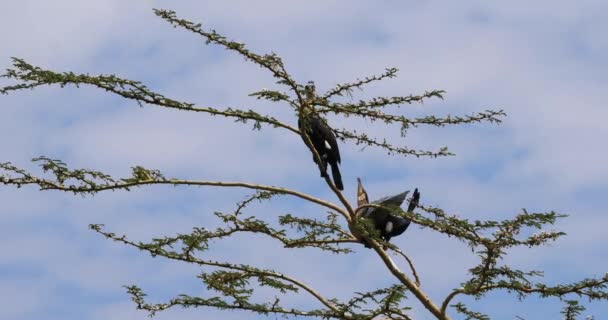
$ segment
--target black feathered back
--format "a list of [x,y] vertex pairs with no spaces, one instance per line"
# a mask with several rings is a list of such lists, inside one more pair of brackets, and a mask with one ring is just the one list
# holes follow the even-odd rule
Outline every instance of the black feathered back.
[[[373,222],[375,228],[387,242],[393,237],[402,234],[410,225],[411,221],[404,217],[391,213],[391,209],[400,207],[403,203],[410,191],[406,191],[399,194],[382,198],[372,202],[372,204],[375,204],[387,207],[387,208],[368,207],[357,210],[357,215],[369,219]],[[369,203],[368,195],[363,186],[360,179],[358,177],[357,204],[360,207]],[[417,205],[419,197],[419,193],[416,189],[410,205]],[[364,240],[362,240],[365,246],[369,248],[369,244]]]
[[[332,176],[334,183],[339,190],[343,190],[343,185],[341,176],[338,165],[341,161],[338,144],[335,136],[326,122],[317,115],[313,114],[304,115],[307,121],[306,125],[302,124],[302,119],[298,119],[298,126],[301,131],[305,130],[311,141],[314,148],[321,158],[321,177],[327,177],[327,164],[330,164],[332,172]],[[313,157],[315,161],[317,160]]]

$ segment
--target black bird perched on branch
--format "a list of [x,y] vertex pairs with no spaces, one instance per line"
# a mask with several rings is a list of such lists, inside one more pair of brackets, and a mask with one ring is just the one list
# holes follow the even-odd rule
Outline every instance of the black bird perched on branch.
[[[392,237],[401,235],[409,226],[411,222],[410,220],[390,213],[390,209],[370,207],[367,207],[358,212],[358,215],[372,220],[375,228],[383,239],[388,243]],[[409,192],[409,190],[393,196],[384,197],[371,203],[394,208],[401,206]],[[357,205],[361,206],[369,203],[368,195],[363,187],[360,179],[358,177]],[[412,212],[417,206],[419,202],[420,194],[416,187],[408,207],[408,212]],[[364,245],[369,248],[372,247],[363,239]]]
[[[315,96],[315,87],[313,82],[309,81],[305,88],[306,95],[308,105],[301,110],[302,114],[298,120],[298,124],[299,130],[306,133],[310,139],[314,148],[321,158],[320,171],[321,177],[328,177],[327,172],[327,164],[331,166],[332,175],[334,183],[337,189],[342,190],[344,189],[341,176],[338,165],[341,161],[339,150],[336,138],[331,129],[324,120],[312,112],[312,106]],[[313,161],[317,161],[313,154]]]

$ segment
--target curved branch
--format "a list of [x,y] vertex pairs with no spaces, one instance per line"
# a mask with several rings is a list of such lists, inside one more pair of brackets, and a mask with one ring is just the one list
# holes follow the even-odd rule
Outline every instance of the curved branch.
[[382,248],[376,241],[369,241],[371,245],[376,252],[380,257],[385,264],[385,265],[394,276],[410,290],[429,312],[431,312],[437,319],[444,320],[450,320],[451,318],[441,312],[441,311],[421,289],[406,275],[398,268],[392,260]]
[[206,44],[213,43],[222,46],[228,50],[234,51],[246,58],[246,60],[250,60],[269,71],[270,71],[275,78],[279,79],[278,83],[286,85],[295,93],[299,101],[302,102],[302,98],[298,90],[298,85],[296,81],[292,79],[290,75],[286,70],[285,66],[281,58],[274,53],[261,55],[253,52],[246,48],[245,44],[228,40],[223,36],[219,34],[214,30],[207,31],[203,29],[201,24],[196,24],[187,20],[178,18],[175,12],[170,10],[157,9],[153,9],[156,15],[168,22],[175,27],[179,26],[189,31],[206,38]]
[[535,287],[517,282],[513,283],[503,281],[475,288],[469,291],[462,288],[456,289],[449,294],[443,302],[441,311],[444,315],[450,301],[458,294],[470,294],[474,295],[483,292],[499,289],[503,289],[516,292],[525,295],[537,293],[545,297],[549,296],[562,297],[569,294],[575,294],[588,297],[591,301],[593,299],[602,300],[608,300],[608,293],[594,290],[608,287],[608,272],[604,277],[596,279],[587,279],[580,282],[568,285],[558,285],[553,287],[542,284],[536,284]]
[[[391,273],[412,292],[428,311],[441,320],[450,320],[449,316],[442,313],[439,307],[435,305],[427,295],[421,290],[419,286],[400,270],[399,268],[383,249],[379,242],[372,238],[368,238],[367,241],[382,260]],[[357,208],[358,213],[362,209],[367,207],[382,208],[389,210],[394,210],[393,208],[381,206],[381,205],[371,203],[369,204],[362,205]],[[407,219],[412,220],[408,213]]]
[[[118,237],[115,234],[102,231],[100,225],[91,225],[90,228],[100,234],[115,241],[123,243],[148,252],[153,255],[160,255],[172,260],[175,260],[205,266],[211,266],[240,271],[249,272],[260,275],[281,279],[291,283],[303,289],[325,306],[337,314],[342,314],[342,311],[340,310],[332,303],[311,287],[296,279],[281,273],[271,271],[248,267],[244,265],[237,265],[229,263],[198,259],[190,255],[186,257],[186,256],[171,252],[160,253],[149,247],[127,240],[125,236]],[[347,319],[351,319],[347,315],[343,315]]]
[[127,183],[104,187],[98,190],[92,190],[95,188],[82,189],[73,189],[69,187],[61,186],[57,186],[53,188],[43,188],[43,190],[48,189],[52,189],[64,191],[74,191],[79,192],[112,190],[144,185],[152,185],[161,184],[199,186],[233,187],[239,187],[257,190],[271,191],[284,194],[288,194],[317,204],[326,207],[342,214],[346,214],[343,209],[332,203],[312,196],[304,193],[284,188],[240,182],[205,181],[179,180],[173,179],[166,181],[148,181]]
[[364,133],[359,133],[355,130],[351,131],[344,129],[332,129],[337,138],[344,140],[355,140],[354,144],[358,145],[362,144],[365,145],[379,147],[387,150],[389,154],[395,154],[410,155],[418,157],[425,156],[433,157],[444,156],[453,156],[454,154],[448,151],[448,147],[443,147],[438,151],[434,152],[432,151],[428,151],[409,149],[406,147],[397,147],[390,144],[385,140],[381,142],[374,138],[369,137]]
[[464,293],[464,290],[462,289],[456,289],[450,293],[444,300],[441,307],[441,314],[445,316],[446,316],[447,306],[448,308],[449,303],[455,296],[459,294]]
[[507,115],[503,110],[496,111],[492,110],[488,110],[471,115],[461,116],[451,116],[449,115],[444,118],[440,118],[432,116],[411,119],[404,116],[398,116],[373,110],[369,110],[356,106],[345,104],[333,103],[327,105],[327,109],[323,112],[333,112],[334,114],[347,116],[352,115],[358,116],[369,119],[372,121],[382,121],[386,123],[391,123],[396,122],[407,126],[430,125],[442,127],[448,125],[459,124],[478,123],[483,121],[487,121],[491,123],[500,123],[503,121],[498,117]]
[[527,294],[537,293],[542,295],[563,296],[569,294],[576,294],[586,296],[590,299],[599,299],[608,300],[608,293],[602,292],[585,291],[586,289],[591,290],[594,288],[604,288],[608,286],[608,272],[604,277],[600,279],[584,280],[578,283],[570,285],[560,285],[552,287],[541,284],[537,284],[536,287],[526,286],[520,284],[498,283],[481,287],[479,291],[483,292],[496,289],[505,289]]
[[420,287],[420,280],[413,263],[409,257],[398,248],[396,247],[391,247],[390,249],[394,251],[396,253],[400,255],[406,260],[409,265],[413,275],[415,279],[415,282],[416,286]]
[[112,184],[98,185],[86,185],[76,186],[72,185],[68,186],[51,180],[43,179],[28,175],[21,178],[8,178],[0,175],[0,183],[7,185],[16,185],[18,186],[32,184],[40,186],[40,190],[54,190],[78,193],[94,193],[102,191],[126,189],[133,187],[148,185],[172,185],[176,186],[180,185],[197,186],[236,187],[258,190],[270,191],[290,195],[309,201],[336,211],[344,216],[348,216],[348,213],[343,209],[332,203],[312,196],[304,193],[284,188],[264,185],[241,182],[203,181],[184,180],[172,179],[161,179],[155,180],[151,178],[148,180],[140,180],[124,182],[116,182]]
[[273,117],[259,114],[251,110],[244,110],[228,108],[221,110],[209,107],[196,107],[193,103],[181,102],[164,96],[150,90],[140,82],[120,78],[113,75],[105,75],[91,76],[87,74],[75,74],[71,72],[59,73],[33,66],[18,58],[13,58],[13,64],[16,70],[9,69],[3,77],[12,78],[24,82],[13,86],[0,88],[0,92],[5,94],[11,91],[33,88],[44,85],[58,84],[62,87],[69,84],[76,85],[90,85],[99,88],[127,99],[133,100],[140,104],[144,103],[172,109],[205,113],[233,118],[243,122],[249,120],[256,121],[254,128],[260,128],[259,123],[266,123],[275,127],[283,128],[299,135],[299,130]]
[[388,97],[377,97],[367,101],[361,100],[356,104],[346,103],[348,104],[342,104],[338,103],[334,104],[325,102],[321,104],[326,107],[318,111],[320,113],[336,112],[331,109],[335,106],[348,108],[350,110],[344,113],[359,112],[370,112],[374,113],[373,109],[385,107],[390,105],[399,106],[405,104],[411,104],[415,102],[422,102],[426,99],[436,97],[443,99],[443,94],[446,92],[442,90],[434,90],[432,91],[428,91],[421,95],[395,96],[387,98]]
[[391,78],[396,77],[398,70],[397,68],[387,68],[384,73],[379,75],[375,75],[362,79],[358,79],[354,82],[342,84],[338,84],[335,88],[330,90],[319,98],[326,100],[334,96],[343,96],[345,93],[350,95],[353,89],[356,88],[361,89],[362,86],[370,83],[375,81],[379,81],[387,78]]
[[330,244],[351,243],[360,243],[357,239],[353,238],[349,239],[343,239],[321,240],[312,240],[308,241],[302,240],[292,241],[285,245],[285,248],[292,248],[305,245],[326,244]]

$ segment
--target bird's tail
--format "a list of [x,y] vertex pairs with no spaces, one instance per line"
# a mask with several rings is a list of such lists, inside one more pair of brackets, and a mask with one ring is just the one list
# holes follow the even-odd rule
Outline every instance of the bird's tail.
[[408,212],[413,212],[414,209],[418,206],[420,197],[420,194],[417,188],[416,188],[410,201],[408,208]]
[[331,168],[333,180],[336,187],[338,189],[342,191],[344,189],[341,176],[337,162],[332,162],[331,164]]

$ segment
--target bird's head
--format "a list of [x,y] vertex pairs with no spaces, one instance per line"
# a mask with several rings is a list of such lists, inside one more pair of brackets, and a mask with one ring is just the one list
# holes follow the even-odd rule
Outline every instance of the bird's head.
[[306,95],[306,98],[310,101],[314,100],[316,93],[316,89],[315,85],[313,81],[308,81],[307,85],[304,87]]

